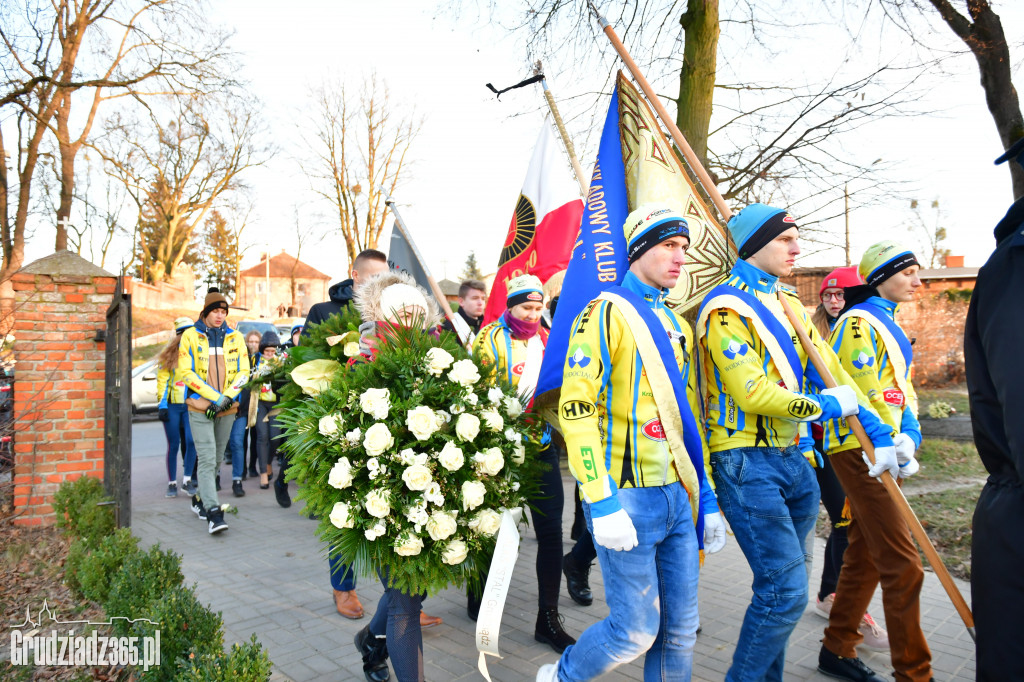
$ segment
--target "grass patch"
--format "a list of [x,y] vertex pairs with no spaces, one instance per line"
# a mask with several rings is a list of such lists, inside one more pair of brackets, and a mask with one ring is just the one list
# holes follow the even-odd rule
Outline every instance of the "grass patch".
[[152,344],[137,347],[132,350],[132,368],[136,367],[157,356],[162,349],[166,346],[166,342],[162,343]]
[[927,389],[923,388],[918,390],[919,410],[919,415],[923,417],[928,415],[928,409],[932,402],[943,401],[953,406],[959,415],[969,415],[969,403],[966,385],[959,385],[942,388]]
[[906,490],[910,491],[917,487],[939,483],[957,483],[986,477],[987,473],[981,461],[973,442],[963,442],[940,439],[930,439],[926,438],[916,455],[921,466],[921,472],[905,481]]
[[[914,496],[910,498],[911,505],[929,536],[937,551],[952,575],[969,581],[971,573],[971,560],[972,518],[982,485],[968,487]],[[922,552],[922,562],[927,563]]]

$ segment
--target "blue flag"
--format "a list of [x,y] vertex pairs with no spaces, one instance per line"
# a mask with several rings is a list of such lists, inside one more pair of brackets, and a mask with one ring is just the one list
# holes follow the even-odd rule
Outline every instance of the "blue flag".
[[619,284],[628,270],[625,238],[623,228],[628,212],[626,184],[619,124],[619,97],[617,88],[610,102],[578,238],[563,283],[536,390],[537,399],[547,403],[555,394],[545,400],[543,394],[560,389],[572,323],[584,307],[604,290]]

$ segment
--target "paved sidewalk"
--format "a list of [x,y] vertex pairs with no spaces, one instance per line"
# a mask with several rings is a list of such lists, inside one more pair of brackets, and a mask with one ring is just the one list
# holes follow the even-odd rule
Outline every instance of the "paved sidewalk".
[[[299,515],[300,502],[285,510],[278,507],[272,489],[260,490],[257,481],[245,481],[246,497],[235,499],[230,492],[230,467],[222,468],[222,501],[238,505],[240,514],[226,516],[231,529],[213,538],[190,511],[186,495],[165,499],[164,440],[159,422],[136,422],[133,445],[133,530],[145,547],[156,542],[181,554],[186,583],[196,582],[199,599],[223,613],[226,644],[247,639],[254,632],[274,662],[273,680],[363,680],[360,662],[352,643],[353,636],[368,620],[344,620],[334,609],[324,548],[314,535],[316,523]],[[701,574],[700,597],[703,631],[696,644],[694,680],[721,681],[729,665],[744,612],[750,598],[751,573],[732,536],[725,550],[708,558]],[[558,658],[550,648],[532,639],[536,612],[536,582],[533,568],[537,547],[532,531],[526,530],[500,631],[503,660],[489,659],[492,679],[504,682],[532,680],[538,667]],[[477,656],[473,643],[474,623],[466,616],[464,595],[449,589],[426,600],[424,610],[445,620],[443,625],[423,631],[427,681],[482,680],[476,669]],[[932,649],[935,680],[974,680],[974,645],[934,574],[926,573],[922,602],[924,631]],[[785,680],[823,682],[829,679],[815,671],[825,621],[809,609],[790,638]],[[596,564],[591,578],[596,602],[590,607],[578,607],[563,590],[560,606],[568,633],[575,635],[607,614],[599,568]],[[378,581],[361,578],[358,593],[370,617],[382,592]],[[887,655],[861,651],[861,658],[878,673],[888,676],[891,671]],[[642,662],[635,662],[607,676],[607,680],[642,680]],[[824,542],[817,540],[814,577],[819,578]],[[879,591],[870,612],[883,622]],[[565,509],[566,552],[573,507]],[[564,478],[568,500],[573,486],[570,476]],[[960,582],[962,593],[969,595],[969,585]]]

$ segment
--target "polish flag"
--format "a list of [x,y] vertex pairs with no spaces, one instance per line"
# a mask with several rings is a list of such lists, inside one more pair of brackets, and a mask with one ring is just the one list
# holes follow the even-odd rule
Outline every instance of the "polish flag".
[[583,205],[578,184],[574,179],[566,157],[553,133],[551,121],[546,117],[536,144],[524,184],[516,205],[507,237],[501,251],[498,267],[492,286],[483,321],[484,325],[498,318],[505,309],[507,281],[519,275],[534,274],[545,284],[551,276],[568,268],[572,249],[581,224]]

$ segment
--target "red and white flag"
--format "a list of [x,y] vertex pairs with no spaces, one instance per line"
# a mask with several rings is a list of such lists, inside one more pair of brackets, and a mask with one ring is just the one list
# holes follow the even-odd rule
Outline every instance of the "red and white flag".
[[536,144],[524,184],[516,205],[507,237],[503,246],[483,321],[484,325],[498,318],[505,309],[507,281],[515,277],[526,273],[536,275],[544,284],[552,276],[568,267],[573,245],[579,229],[583,211],[583,202],[579,193],[579,186],[572,176],[565,156],[553,133],[550,121],[546,117]]

